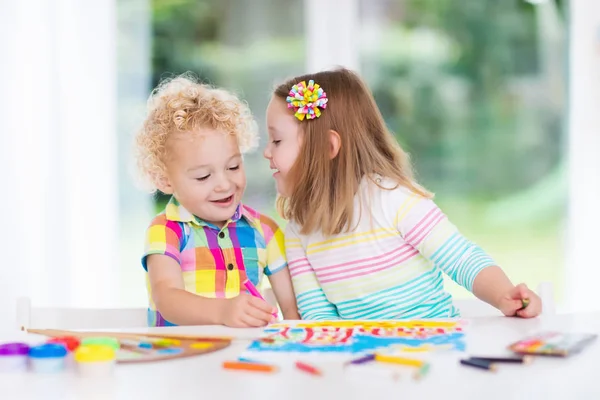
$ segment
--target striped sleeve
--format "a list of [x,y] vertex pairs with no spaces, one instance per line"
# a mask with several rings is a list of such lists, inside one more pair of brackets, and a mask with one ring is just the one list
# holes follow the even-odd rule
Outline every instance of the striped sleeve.
[[160,254],[169,256],[179,263],[181,263],[180,245],[182,238],[182,229],[179,223],[168,220],[164,214],[161,214],[152,221],[146,232],[145,249],[142,259],[142,266],[147,270],[146,260],[149,255],[156,254]]
[[299,312],[302,319],[311,320],[335,320],[340,319],[337,309],[327,298],[305,253],[300,239],[292,227],[292,223],[288,223],[286,228],[285,239],[285,245],[287,258],[291,277],[295,293]]
[[411,245],[453,280],[468,290],[472,292],[473,283],[478,273],[486,267],[496,265],[493,259],[478,246],[463,236],[433,201],[413,194],[406,194],[397,210],[395,221],[396,226],[405,241]]

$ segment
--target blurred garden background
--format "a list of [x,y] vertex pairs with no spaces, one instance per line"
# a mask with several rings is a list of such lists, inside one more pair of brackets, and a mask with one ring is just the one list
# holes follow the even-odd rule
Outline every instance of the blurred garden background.
[[[420,181],[436,194],[436,201],[463,233],[486,249],[516,282],[525,282],[533,287],[545,280],[553,283],[559,300],[563,295],[564,239],[567,199],[566,136],[567,46],[566,1],[549,0],[542,3],[514,0],[360,0],[353,45],[359,57],[358,71],[365,77],[388,124],[399,142],[410,152]],[[262,129],[262,146],[266,139],[264,113],[272,86],[282,79],[305,72],[311,46],[306,31],[321,28],[311,24],[311,13],[319,13],[319,8],[308,9],[302,1],[258,0],[152,0],[145,6],[146,24],[140,24],[140,2],[119,0],[119,86],[124,88],[142,74],[146,74],[133,95],[120,97],[121,159],[125,163],[129,140],[150,89],[166,76],[192,71],[205,81],[233,90],[249,103]],[[261,150],[247,157],[248,188],[245,202],[277,218],[274,208],[275,189]],[[124,265],[140,258],[143,236],[139,223],[128,224],[125,214],[121,256]],[[123,266],[123,286],[139,284],[140,264]],[[140,37],[147,47],[150,63],[143,72],[133,58],[140,57]],[[158,212],[164,205],[165,197],[153,196],[153,212]],[[460,297],[468,295],[451,283],[450,290]],[[329,24],[337,24],[336,15],[330,15]],[[124,187],[132,183],[123,179]]]

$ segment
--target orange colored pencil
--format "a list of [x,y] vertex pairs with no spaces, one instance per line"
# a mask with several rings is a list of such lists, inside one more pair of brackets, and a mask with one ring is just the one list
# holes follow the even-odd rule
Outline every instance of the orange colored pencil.
[[265,364],[253,363],[234,361],[225,361],[222,368],[232,370],[239,370],[257,372],[261,372],[270,373],[277,372],[278,368],[275,366]]

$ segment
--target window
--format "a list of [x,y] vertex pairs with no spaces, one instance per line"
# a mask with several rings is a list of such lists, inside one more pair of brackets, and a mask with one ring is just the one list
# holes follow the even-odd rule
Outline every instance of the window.
[[[389,126],[403,146],[411,153],[420,182],[436,193],[436,201],[463,233],[491,254],[514,282],[526,282],[534,288],[542,281],[552,281],[558,297],[562,297],[564,256],[565,248],[563,244],[567,201],[567,166],[565,154],[566,90],[566,19],[561,4],[551,1],[538,6],[519,0],[430,0],[360,0],[360,65]],[[461,297],[467,294],[451,283],[451,291]]]

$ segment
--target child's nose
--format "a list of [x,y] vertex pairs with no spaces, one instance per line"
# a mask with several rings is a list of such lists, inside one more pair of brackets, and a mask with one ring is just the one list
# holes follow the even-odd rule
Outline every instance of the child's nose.
[[231,181],[225,177],[223,177],[217,182],[216,189],[218,191],[227,191],[233,186]]
[[268,145],[267,145],[264,150],[263,153],[263,157],[267,159],[270,159],[271,157],[271,153]]

